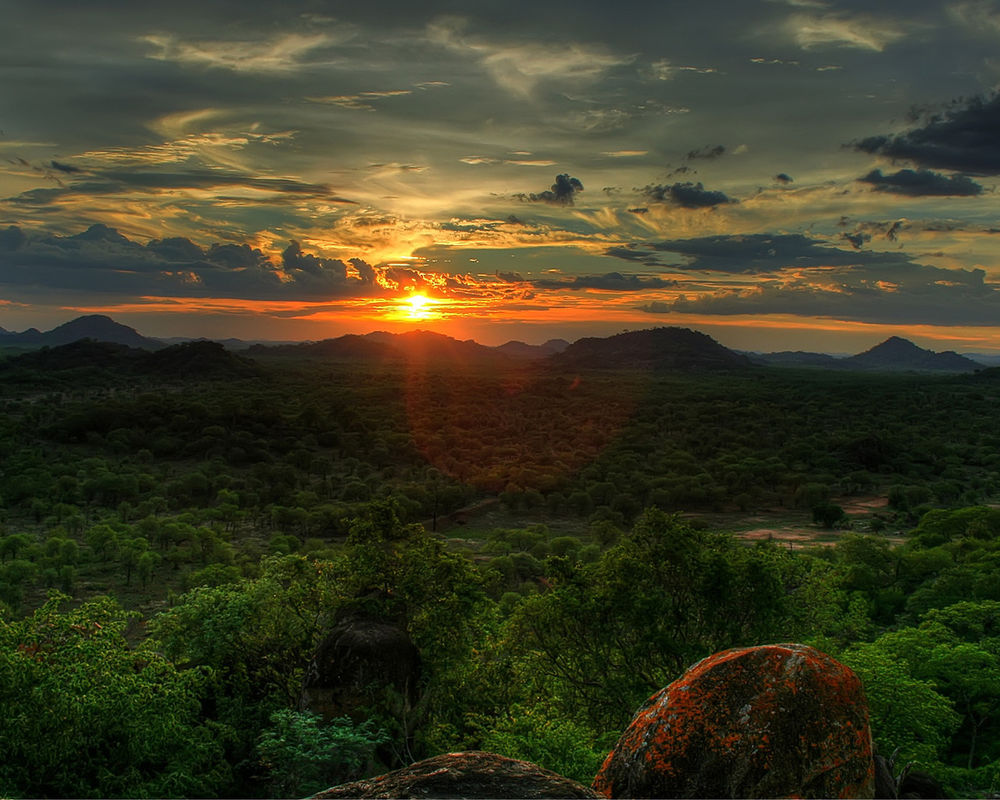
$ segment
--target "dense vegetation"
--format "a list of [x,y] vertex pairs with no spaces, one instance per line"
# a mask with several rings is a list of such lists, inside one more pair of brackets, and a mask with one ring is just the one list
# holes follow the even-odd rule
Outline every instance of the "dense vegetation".
[[[0,700],[10,724],[0,727],[0,793],[11,796],[292,796],[444,751],[475,747],[521,757],[587,782],[641,701],[699,658],[724,647],[793,640],[815,644],[855,667],[866,684],[879,749],[918,764],[964,795],[994,789],[1000,748],[1000,528],[1000,435],[994,423],[1000,380],[991,370],[968,376],[876,375],[757,368],[725,373],[559,372],[524,366],[503,371],[260,359],[253,365],[205,345],[166,354],[151,373],[106,352],[101,361],[52,351],[1,370]],[[412,696],[380,684],[330,718],[301,709],[302,682],[317,647],[332,628],[349,618],[387,621],[403,630],[419,651],[420,671]],[[791,549],[772,542],[747,543],[705,524],[698,514],[741,516],[762,508],[806,511],[833,546]],[[847,520],[841,504],[854,495],[888,497],[881,511]],[[509,525],[485,529],[477,523],[484,508],[501,509]]]

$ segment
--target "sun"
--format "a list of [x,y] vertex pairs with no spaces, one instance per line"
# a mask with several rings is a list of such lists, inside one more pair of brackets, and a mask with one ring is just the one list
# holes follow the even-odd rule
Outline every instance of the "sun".
[[438,318],[440,314],[433,310],[434,301],[423,294],[414,294],[402,299],[401,308],[405,314],[409,319],[422,320]]

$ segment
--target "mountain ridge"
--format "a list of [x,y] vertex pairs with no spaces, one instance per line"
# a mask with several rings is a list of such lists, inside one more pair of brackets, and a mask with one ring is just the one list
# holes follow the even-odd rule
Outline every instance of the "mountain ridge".
[[0,335],[0,346],[28,346],[37,347],[66,345],[84,339],[119,344],[145,350],[156,350],[166,346],[159,340],[143,336],[135,329],[117,322],[105,315],[95,314],[77,317],[44,333],[33,327],[19,333],[4,330]]
[[951,350],[939,352],[921,348],[909,340],[898,336],[891,336],[882,342],[860,353],[850,356],[836,357],[826,354],[801,351],[785,351],[751,355],[755,363],[772,366],[811,367],[844,370],[879,371],[897,372],[901,371],[966,373],[983,369],[987,365]]
[[396,333],[375,330],[366,334],[350,334],[318,341],[288,342],[246,341],[234,338],[215,340],[202,337],[171,337],[167,339],[149,338],[103,314],[82,315],[43,333],[34,327],[18,333],[0,327],[0,347],[32,348],[61,346],[85,339],[152,351],[187,342],[216,342],[230,351],[241,351],[250,357],[302,357],[344,361],[442,363],[496,365],[549,361],[556,368],[735,368],[753,365],[892,372],[905,371],[966,373],[984,369],[1000,357],[985,355],[980,362],[951,350],[938,352],[920,347],[903,337],[893,336],[861,353],[848,356],[802,351],[783,351],[767,353],[747,353],[726,348],[707,334],[687,328],[662,327],[623,332],[609,337],[585,337],[571,343],[563,339],[550,339],[539,346],[514,339],[498,346],[485,346],[471,339],[462,340],[433,331],[419,330]]

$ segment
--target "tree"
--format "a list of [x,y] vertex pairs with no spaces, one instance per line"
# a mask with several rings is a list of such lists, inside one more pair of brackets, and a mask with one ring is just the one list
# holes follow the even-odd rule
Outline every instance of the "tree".
[[228,770],[216,730],[200,722],[201,694],[205,676],[199,669],[180,672],[150,648],[131,649],[123,636],[129,615],[108,598],[99,598],[67,612],[60,609],[68,598],[54,593],[46,604],[25,620],[0,619],[0,705],[6,710],[7,724],[0,726],[0,786],[5,793],[38,797],[211,796],[227,782]]
[[388,739],[382,731],[375,730],[370,720],[355,725],[348,717],[334,719],[329,724],[323,725],[319,716],[311,713],[282,709],[270,715],[271,727],[263,732],[258,739],[257,748],[261,764],[267,773],[273,798],[309,796],[327,787],[347,782],[361,776],[363,769],[371,760],[376,747]]
[[10,534],[0,539],[0,563],[6,563],[8,557],[16,559],[19,552],[33,544],[34,540],[31,536],[25,533],[19,533],[15,534]]
[[746,548],[727,535],[696,530],[664,512],[647,510],[630,533],[595,562],[567,570],[547,593],[526,598],[513,615],[507,629],[505,646],[520,654],[526,671],[521,680],[539,685],[562,712],[600,730],[622,728],[642,699],[671,681],[691,663],[721,648],[791,638],[798,629],[795,595],[808,582],[794,572],[792,556],[770,545]]
[[815,523],[826,529],[832,529],[845,518],[845,513],[842,507],[836,504],[830,503],[822,503],[812,507],[812,516]]

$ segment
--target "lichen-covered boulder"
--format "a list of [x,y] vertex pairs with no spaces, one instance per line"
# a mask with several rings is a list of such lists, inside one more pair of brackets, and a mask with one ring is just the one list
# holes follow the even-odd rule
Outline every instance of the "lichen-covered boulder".
[[874,766],[867,705],[859,679],[850,669],[815,649],[797,643],[730,649],[696,663],[680,678],[648,700],[621,737],[594,780],[593,788],[607,797],[817,798],[874,797]]
[[380,776],[337,786],[314,795],[314,800],[332,800],[336,798],[488,798],[599,798],[598,794],[583,785],[531,763],[485,752],[471,751],[440,755]]

